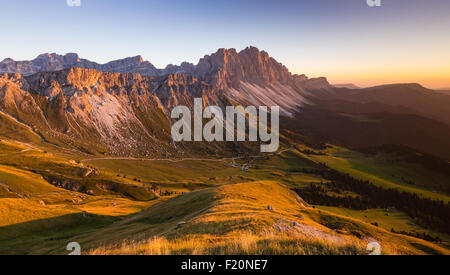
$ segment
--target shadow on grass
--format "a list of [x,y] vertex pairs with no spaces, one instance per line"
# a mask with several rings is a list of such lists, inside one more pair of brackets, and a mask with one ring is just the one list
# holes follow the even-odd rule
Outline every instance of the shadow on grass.
[[65,254],[70,253],[65,250],[68,243],[72,241],[74,237],[84,235],[114,223],[126,217],[117,217],[96,215],[85,213],[77,213],[51,218],[32,221],[1,227],[0,228],[0,255],[10,255]]

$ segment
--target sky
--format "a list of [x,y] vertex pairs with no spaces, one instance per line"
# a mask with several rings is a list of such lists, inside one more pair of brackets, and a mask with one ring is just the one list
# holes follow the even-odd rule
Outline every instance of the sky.
[[388,83],[404,83],[417,82],[429,88],[450,88],[450,0],[381,0],[381,7],[369,7],[366,0],[125,0],[81,0],[81,6],[70,7],[65,0],[0,0],[0,60],[9,57],[15,60],[30,60],[42,53],[77,53],[83,58],[102,63],[126,57],[139,55],[159,68],[185,61],[197,63],[200,58],[221,48],[233,48],[240,50],[251,45],[266,51],[273,57],[288,67],[292,73],[305,74],[310,77],[326,76],[333,84],[351,83],[364,87]]

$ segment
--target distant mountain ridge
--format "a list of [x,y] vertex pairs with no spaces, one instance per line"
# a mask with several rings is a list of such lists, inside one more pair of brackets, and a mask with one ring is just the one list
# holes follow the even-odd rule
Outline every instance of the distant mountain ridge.
[[350,83],[346,83],[344,84],[333,84],[334,87],[339,88],[355,89],[360,89],[362,88],[354,84]]
[[332,88],[324,78],[309,79],[305,76],[292,75],[287,68],[264,52],[250,46],[239,53],[233,49],[222,49],[201,59],[197,65],[169,66],[170,72],[158,70],[140,57],[129,58],[108,63],[102,65],[78,58],[76,54],[62,55],[42,55],[32,61],[15,62],[10,60],[3,61],[3,69],[7,65],[9,73],[0,75],[0,111],[7,116],[12,117],[14,121],[5,120],[8,124],[18,122],[29,128],[49,142],[89,153],[132,156],[176,156],[191,151],[223,152],[228,145],[237,150],[241,145],[234,144],[202,146],[187,146],[172,143],[170,132],[171,120],[170,115],[172,108],[179,105],[191,107],[195,98],[202,98],[205,105],[231,106],[235,103],[246,105],[251,104],[257,106],[280,106],[282,115],[289,116],[304,104],[308,104],[313,96],[331,92]]
[[436,92],[441,93],[446,95],[450,95],[450,87],[449,89],[437,90],[436,91]]
[[131,57],[109,62],[105,64],[100,64],[84,59],[80,59],[76,53],[69,53],[65,55],[59,55],[55,53],[51,54],[48,53],[40,55],[36,58],[30,61],[15,61],[9,58],[6,59],[0,62],[0,73],[18,73],[25,76],[31,75],[40,72],[57,71],[69,68],[76,67],[87,69],[95,69],[100,71],[109,72],[131,73],[135,72],[145,75],[159,75],[160,71],[153,66],[150,62],[146,61],[140,56]]
[[342,91],[335,93],[340,99],[357,103],[366,103],[377,102],[398,108],[402,107],[406,107],[416,111],[417,114],[445,122],[450,126],[450,97],[444,94],[425,88],[419,84],[415,83],[408,83],[404,84],[394,84],[384,85],[361,89]]
[[71,68],[94,69],[102,72],[125,73],[137,73],[144,77],[148,76],[159,77],[177,74],[185,74],[190,75],[201,81],[205,82],[216,89],[227,91],[227,95],[232,99],[246,104],[272,106],[277,105],[281,107],[284,115],[290,116],[293,110],[309,102],[307,98],[313,92],[316,96],[322,94],[328,94],[333,88],[325,78],[316,78],[310,79],[304,75],[291,74],[287,68],[273,58],[266,52],[253,47],[248,47],[238,53],[235,49],[220,49],[215,53],[203,57],[196,65],[185,62],[179,66],[169,65],[164,69],[158,69],[140,56],[132,57],[114,61],[104,64],[100,64],[84,59],[80,59],[77,54],[72,53],[64,55],[50,54],[44,54],[31,61],[15,61],[11,59],[6,59],[0,63],[0,73],[17,73],[27,77],[37,73],[57,71]]
[[[133,73],[138,73],[144,76],[161,76],[171,74],[190,74],[208,82],[213,82],[222,88],[225,87],[235,87],[240,80],[249,82],[262,84],[278,82],[286,83],[290,81],[304,81],[309,79],[304,75],[292,75],[286,67],[271,57],[266,51],[261,51],[255,47],[250,46],[239,52],[234,49],[219,49],[217,52],[210,55],[205,55],[196,65],[186,62],[181,63],[179,66],[170,64],[163,69],[158,69],[148,61],[144,61],[142,56],[130,57],[109,62],[105,64],[100,64],[86,59],[82,59],[75,53],[70,53],[63,55],[45,53],[30,61],[17,61],[7,58],[0,63],[0,73],[17,73],[26,76],[41,72],[57,71],[74,67],[86,69],[93,69],[104,72]],[[329,85],[325,78],[320,78],[324,86]]]
[[[450,153],[439,148],[449,148],[450,97],[425,88],[418,84],[403,84],[387,85],[363,89],[338,88],[329,84],[326,78],[311,78],[290,73],[288,69],[265,52],[252,46],[238,52],[234,49],[221,49],[200,59],[197,65],[183,62],[180,66],[170,65],[161,70],[138,56],[101,64],[82,59],[75,54],[60,55],[44,54],[31,61],[15,61],[7,59],[0,63],[0,116],[4,127],[17,128],[17,123],[49,142],[88,153],[127,156],[162,156],[167,157],[199,152],[218,152],[238,150],[241,144],[196,144],[192,145],[174,144],[171,139],[170,130],[171,122],[170,113],[173,107],[180,105],[191,107],[195,98],[202,98],[205,105],[229,106],[234,104],[260,106],[280,106],[283,121],[289,121],[289,128],[302,134],[309,133],[316,137],[336,140],[345,145],[362,146],[373,146],[387,143],[402,144],[424,151],[450,158]],[[414,143],[408,142],[410,136],[416,137]],[[17,138],[14,134],[6,138]]]
[[[210,55],[205,55],[196,65],[186,62],[181,63],[179,66],[170,64],[163,69],[158,69],[148,61],[144,61],[141,56],[130,57],[109,62],[105,64],[101,64],[80,58],[76,53],[70,53],[63,55],[45,53],[30,61],[14,61],[13,59],[7,58],[0,63],[0,73],[16,73],[26,76],[41,72],[57,71],[75,67],[86,69],[93,69],[104,72],[133,73],[138,73],[144,76],[161,76],[171,74],[189,74],[222,88],[238,87],[240,81],[244,81],[264,85],[270,83],[280,82],[286,84],[293,82],[304,82],[310,80],[304,75],[291,74],[287,68],[270,56],[267,52],[258,50],[260,49],[250,46],[239,52],[234,49],[219,49],[217,52]],[[321,84],[323,88],[332,87],[325,78],[316,78],[310,83]]]

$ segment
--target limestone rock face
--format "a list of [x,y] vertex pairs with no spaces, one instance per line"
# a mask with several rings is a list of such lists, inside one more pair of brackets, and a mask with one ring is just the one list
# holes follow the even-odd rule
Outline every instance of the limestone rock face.
[[170,129],[172,121],[170,117],[172,108],[178,105],[192,106],[194,98],[205,98],[204,104],[224,106],[231,104],[213,87],[191,75],[175,74],[157,77],[143,76],[137,73],[124,74],[120,73],[103,72],[93,69],[70,68],[61,71],[37,73],[29,76],[22,76],[18,74],[7,74],[0,76],[0,112],[18,121],[46,140],[55,144],[67,146],[90,153],[107,153],[111,155],[138,156],[154,156],[165,157],[178,155],[183,149],[183,145],[175,146],[172,142]]
[[[27,128],[50,143],[90,153],[120,156],[159,156],[163,157],[176,156],[196,149],[191,144],[173,144],[171,136],[171,112],[174,107],[180,105],[188,106],[192,110],[194,98],[202,98],[204,105],[215,105],[222,108],[235,104],[259,106],[280,106],[282,115],[291,117],[295,110],[306,104],[311,104],[311,98],[328,93],[331,87],[324,78],[310,79],[303,75],[292,75],[287,68],[264,52],[254,47],[249,47],[239,52],[234,49],[220,49],[215,53],[204,57],[196,65],[185,62],[178,66],[170,65],[163,69],[158,69],[140,56],[127,58],[102,64],[79,58],[77,54],[72,53],[64,55],[44,54],[31,61],[17,61],[6,59],[0,63],[0,115],[5,115]],[[246,144],[213,144],[202,145],[201,150],[213,152],[224,151],[228,145],[233,150]]]
[[[303,75],[292,75],[284,65],[278,62],[266,52],[253,47],[249,47],[239,52],[234,49],[220,49],[215,53],[204,57],[195,65],[190,63],[184,62],[180,65],[169,65],[164,69],[158,69],[140,56],[131,57],[114,61],[104,64],[100,64],[81,58],[75,53],[69,53],[65,55],[51,54],[43,54],[31,61],[15,61],[9,58],[0,62],[0,73],[17,73],[26,76],[41,72],[57,71],[74,67],[88,69],[94,69],[103,72],[134,73],[138,73],[144,76],[162,76],[172,74],[186,74],[191,75],[220,89],[239,88],[241,82],[265,86],[277,83],[293,86],[304,82],[308,82],[308,78]],[[308,85],[312,89],[316,83],[318,89],[327,89],[331,87],[325,79],[310,81]]]
[[261,51],[254,47],[249,47],[238,53],[235,49],[220,49],[215,53],[211,55],[207,55],[201,59],[197,65],[188,64],[184,63],[179,67],[171,65],[169,70],[173,71],[177,70],[192,74],[205,81],[221,89],[234,88],[238,87],[241,81],[256,84],[264,85],[277,82],[286,83],[294,80],[294,76],[290,73],[286,67],[269,56],[267,52]]
[[135,73],[139,73],[146,76],[149,75],[159,75],[160,71],[154,67],[151,63],[143,60],[141,56],[131,57],[114,61],[104,64],[100,64],[84,59],[80,59],[77,54],[71,53],[64,55],[59,55],[54,53],[52,54],[44,54],[40,55],[35,59],[31,61],[15,61],[11,59],[6,59],[0,62],[0,73],[18,73],[24,75],[29,75],[42,72],[56,71],[74,67],[89,69],[94,69],[105,72]]
[[293,111],[306,104],[312,103],[308,98],[328,95],[334,90],[325,78],[309,79],[304,75],[297,75],[291,74],[287,68],[282,64],[278,62],[265,51],[261,51],[254,47],[248,47],[238,53],[235,49],[220,49],[215,53],[211,55],[207,55],[201,59],[197,65],[184,63],[180,66],[170,66],[165,69],[174,72],[179,72],[192,75],[221,91],[234,100],[245,105],[266,106],[280,106],[282,115],[291,116]]

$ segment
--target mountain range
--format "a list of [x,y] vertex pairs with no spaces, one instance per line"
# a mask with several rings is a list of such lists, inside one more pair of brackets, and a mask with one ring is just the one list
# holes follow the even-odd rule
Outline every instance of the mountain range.
[[350,83],[346,83],[344,84],[333,84],[334,87],[339,88],[357,89],[361,89],[360,87],[354,84]]
[[[0,254],[66,254],[67,243],[82,243],[83,254],[286,254],[367,254],[367,243],[379,242],[383,254],[449,254],[449,230],[450,95],[425,88],[415,83],[385,85],[361,89],[351,84],[331,85],[326,79],[294,74],[267,53],[254,47],[249,47],[239,52],[234,49],[222,49],[204,57],[196,64],[171,65],[159,70],[139,56],[102,64],[79,58],[77,54],[44,54],[31,61],[4,60],[0,65],[0,210]],[[202,98],[204,105],[216,105],[222,108],[232,105],[280,106],[280,150],[275,153],[261,153],[259,142],[172,142],[170,113],[175,106],[184,105],[193,110],[194,98]]]
[[312,136],[324,142],[334,142],[356,147],[362,147],[386,144],[400,144],[450,159],[450,96],[427,89],[418,84],[396,84],[363,89],[357,87],[341,88],[329,84],[326,78],[314,78],[290,73],[288,69],[265,52],[252,46],[239,52],[234,49],[220,49],[215,53],[203,57],[196,65],[185,62],[178,66],[169,65],[164,69],[158,69],[140,56],[100,64],[84,59],[80,59],[77,54],[44,54],[31,61],[16,61],[6,58],[0,64],[0,112],[5,125],[25,127],[47,142],[93,154],[137,156],[171,156],[202,151],[215,153],[234,150],[242,145],[208,144],[205,148],[172,143],[170,132],[171,120],[169,115],[172,108],[178,105],[192,106],[194,97],[203,97],[205,105],[225,106],[235,104],[262,106],[280,106],[285,129]]

